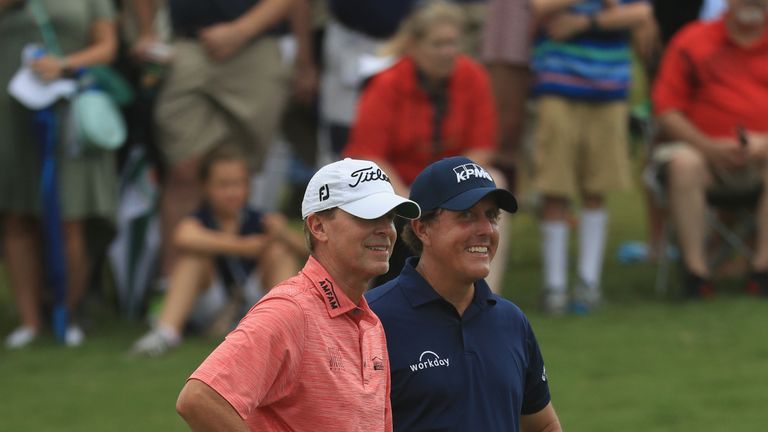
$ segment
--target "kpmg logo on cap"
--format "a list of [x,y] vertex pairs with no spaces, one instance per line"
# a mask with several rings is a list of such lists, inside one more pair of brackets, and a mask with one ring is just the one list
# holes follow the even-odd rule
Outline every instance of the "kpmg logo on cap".
[[457,184],[474,178],[484,178],[490,181],[494,181],[493,180],[489,173],[484,169],[480,166],[474,163],[465,164],[454,167],[453,170],[456,175]]
[[390,182],[389,178],[382,170],[377,168],[376,167],[375,171],[373,166],[364,168],[353,171],[350,175],[354,181],[354,183],[349,185],[350,187],[355,188],[361,183],[380,180]]

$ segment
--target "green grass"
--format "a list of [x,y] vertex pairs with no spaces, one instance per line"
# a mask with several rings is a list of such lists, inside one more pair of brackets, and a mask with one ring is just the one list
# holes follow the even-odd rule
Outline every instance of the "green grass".
[[[656,268],[649,264],[620,265],[615,259],[616,245],[621,241],[644,238],[642,207],[636,191],[611,197],[612,224],[604,276],[607,303],[602,309],[587,317],[546,317],[536,312],[536,301],[541,280],[537,225],[529,213],[515,217],[512,250],[505,294],[522,307],[531,319],[546,360],[554,404],[567,431],[708,431],[765,430],[768,400],[768,345],[765,341],[768,303],[743,296],[735,280],[723,280],[720,295],[713,301],[689,303],[655,297],[653,286]],[[0,350],[0,384],[4,396],[0,405],[0,431],[169,431],[186,429],[173,410],[175,399],[186,377],[216,344],[215,340],[191,339],[180,348],[162,359],[131,358],[125,354],[132,341],[146,329],[141,323],[123,323],[101,307],[93,315],[86,346],[77,350],[64,349],[47,338],[29,349],[16,352]],[[0,330],[4,334],[14,326],[6,288],[0,289]]]

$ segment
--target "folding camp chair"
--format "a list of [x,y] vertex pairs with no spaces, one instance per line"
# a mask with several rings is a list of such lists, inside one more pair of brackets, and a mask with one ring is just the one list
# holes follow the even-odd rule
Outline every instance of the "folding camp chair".
[[[735,193],[708,192],[706,196],[708,207],[706,219],[710,232],[705,242],[709,253],[707,257],[709,268],[714,269],[735,255],[750,260],[753,253],[749,239],[754,238],[757,229],[755,214],[764,186],[760,184],[753,188]],[[661,251],[655,285],[656,293],[661,296],[669,295],[669,274],[672,260],[666,252],[674,243],[674,229],[667,217],[663,232]],[[668,197],[666,191],[668,174],[666,164],[654,166],[648,165],[643,175],[644,182],[653,190],[658,204],[668,209]]]

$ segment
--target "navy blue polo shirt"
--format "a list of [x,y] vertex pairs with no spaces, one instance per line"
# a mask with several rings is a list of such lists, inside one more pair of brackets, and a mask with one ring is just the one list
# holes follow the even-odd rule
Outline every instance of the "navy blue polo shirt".
[[542,356],[528,320],[515,304],[492,293],[484,280],[477,281],[472,302],[461,317],[452,305],[441,297],[415,269],[417,258],[409,258],[399,276],[391,281],[368,292],[366,298],[371,308],[379,317],[385,329],[392,376],[391,395],[394,431],[519,431],[520,414],[535,414],[549,403],[550,395]]

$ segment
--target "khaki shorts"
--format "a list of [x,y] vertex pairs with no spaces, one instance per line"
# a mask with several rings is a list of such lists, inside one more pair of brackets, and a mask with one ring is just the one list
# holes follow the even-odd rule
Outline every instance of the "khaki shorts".
[[536,125],[534,131],[534,185],[541,194],[548,196],[573,198],[582,193],[601,195],[610,191],[626,188],[630,183],[630,166],[628,154],[627,106],[624,101],[597,103],[573,101],[557,97],[543,97],[538,100]]
[[[760,188],[761,184],[765,182],[766,172],[766,168],[764,164],[762,165],[750,165],[743,169],[728,170],[710,165],[708,170],[712,176],[712,183],[707,191],[717,196],[723,196],[731,194],[748,194]],[[678,152],[688,148],[688,144],[684,142],[669,142],[658,145],[654,150],[651,158],[650,169],[657,173],[659,170],[666,169],[667,165]]]
[[194,39],[180,39],[174,42],[175,57],[157,102],[155,115],[160,149],[171,166],[202,154],[223,140],[230,140],[242,146],[248,157],[252,169],[259,170],[276,131],[287,98],[288,88],[288,70],[282,61],[277,38],[265,37],[253,42],[229,60],[218,62],[210,60],[200,44]]

